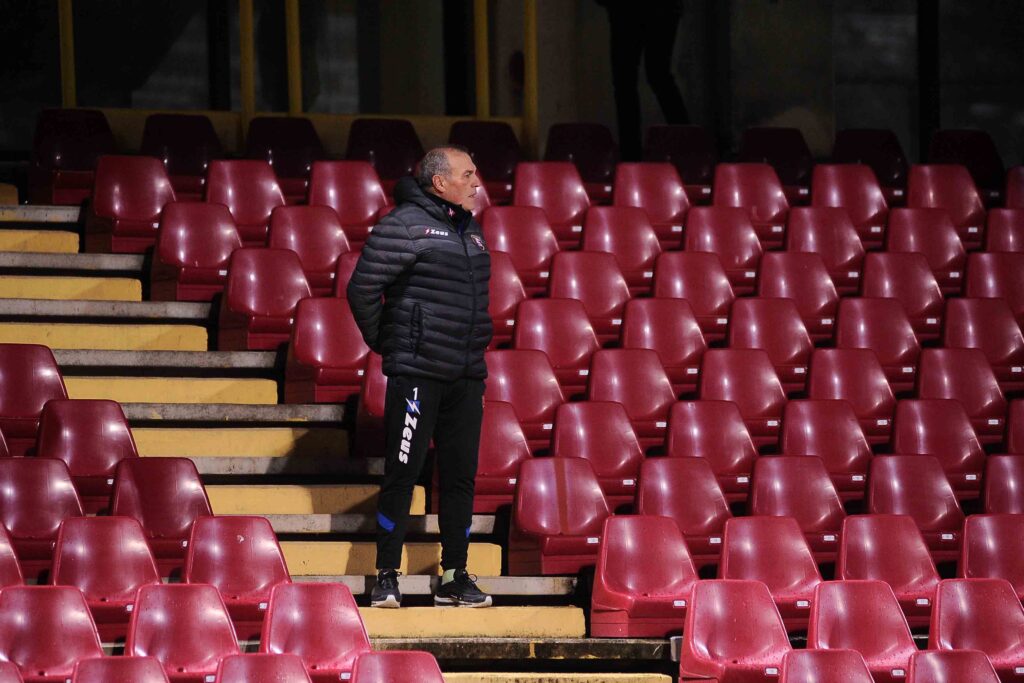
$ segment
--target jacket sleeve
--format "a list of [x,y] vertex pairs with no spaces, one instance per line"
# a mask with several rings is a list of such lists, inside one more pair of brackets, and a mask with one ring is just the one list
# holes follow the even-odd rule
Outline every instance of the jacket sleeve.
[[395,217],[389,215],[371,231],[347,287],[347,297],[355,320],[368,347],[376,353],[381,353],[382,345],[380,334],[384,293],[416,260],[414,245],[407,226]]

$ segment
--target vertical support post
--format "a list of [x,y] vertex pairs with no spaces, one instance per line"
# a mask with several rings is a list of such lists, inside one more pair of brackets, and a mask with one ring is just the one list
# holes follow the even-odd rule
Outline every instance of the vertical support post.
[[524,86],[523,109],[523,133],[525,145],[531,155],[538,155],[538,137],[539,119],[538,96],[538,46],[537,23],[537,0],[524,0]]
[[303,104],[302,99],[301,44],[299,14],[299,0],[286,0],[285,4],[286,20],[286,41],[289,114],[294,115],[302,113]]
[[59,0],[58,9],[60,52],[60,62],[62,106],[68,108],[77,106],[74,45],[72,0]]
[[490,118],[489,38],[488,0],[474,0],[474,37],[475,83],[476,105],[475,114],[477,118]]
[[240,33],[239,37],[240,53],[240,92],[242,123],[243,133],[247,128],[249,123],[255,114],[255,66],[253,0],[239,0],[239,25]]

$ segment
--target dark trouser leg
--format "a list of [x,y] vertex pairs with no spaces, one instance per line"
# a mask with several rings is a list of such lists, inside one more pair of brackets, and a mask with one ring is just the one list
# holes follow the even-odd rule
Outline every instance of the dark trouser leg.
[[610,52],[621,156],[625,161],[638,161],[641,156],[641,129],[640,106],[638,87],[638,72],[643,44],[643,28],[636,9],[625,9],[616,4],[609,6],[608,11],[610,26]]
[[413,488],[420,475],[437,418],[443,385],[432,381],[411,377],[396,376],[388,378],[385,402],[385,473],[378,502],[377,569],[397,569],[401,563],[402,549],[406,533]]
[[437,453],[437,465],[439,469],[439,523],[442,541],[442,569],[465,569],[467,562],[469,529],[471,524],[483,406],[484,381],[465,379],[449,384],[442,399],[434,437]]
[[681,14],[669,11],[652,12],[648,19],[645,31],[644,61],[647,80],[659,103],[667,123],[676,125],[689,124],[688,112],[674,77],[671,72],[672,64],[673,48]]

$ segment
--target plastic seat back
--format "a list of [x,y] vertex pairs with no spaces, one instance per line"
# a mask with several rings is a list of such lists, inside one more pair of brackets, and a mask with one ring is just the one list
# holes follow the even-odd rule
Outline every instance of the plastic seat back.
[[35,445],[41,413],[46,402],[52,399],[67,399],[67,393],[60,370],[51,350],[44,345],[0,343],[0,430],[4,433],[11,455],[25,455],[29,448]]
[[763,250],[746,208],[714,206],[710,207],[695,207],[689,212],[685,243],[686,251],[716,253],[730,277],[734,291],[745,293],[753,291]]
[[1024,659],[1024,642],[1020,637],[1024,624],[1024,608],[1010,583],[1002,579],[979,578],[975,579],[948,579],[939,583],[929,631],[929,649],[948,650],[979,650],[988,654],[1002,680],[1012,680]]
[[677,394],[695,391],[699,378],[700,363],[707,346],[697,318],[688,302],[682,299],[635,298],[626,303],[621,336],[621,347],[627,349],[641,348],[655,350]]
[[168,202],[160,216],[160,228],[157,235],[155,259],[158,263],[179,268],[201,268],[226,270],[232,251],[242,247],[242,241],[229,210],[224,205],[201,202]]
[[967,257],[964,246],[947,212],[937,208],[898,208],[890,213],[886,248],[887,252],[905,252],[920,253],[924,255],[934,276],[944,293],[957,294],[961,290]]
[[270,216],[274,208],[285,204],[285,199],[272,167],[266,161],[250,160],[215,160],[210,163],[207,175],[206,201],[226,205],[230,211],[237,225],[245,246],[261,246],[265,245]]
[[959,492],[969,491],[976,495],[980,488],[986,456],[963,405],[958,400],[948,399],[899,400],[896,409],[891,450],[896,454],[920,455],[933,455],[938,458],[955,490]]
[[486,358],[489,375],[485,393],[486,400],[504,401],[512,404],[528,438],[532,441],[549,439],[556,409],[565,399],[547,357],[542,351],[529,349],[487,351]]
[[345,158],[351,160],[362,160],[371,163],[381,178],[393,181],[404,176],[412,175],[418,162],[424,155],[424,150],[414,127],[407,119],[368,119],[360,118],[353,121],[349,130],[347,147]]
[[479,120],[453,121],[449,134],[449,142],[468,148],[471,156],[481,175],[491,184],[503,184],[508,188],[504,194],[506,198],[511,195],[512,183],[516,166],[521,158],[520,144],[512,128],[506,122]]
[[105,155],[100,157],[96,169],[96,177],[92,209],[98,217],[153,223],[154,230],[161,211],[167,203],[175,200],[175,194],[161,160],[152,157],[140,156]]
[[594,252],[558,252],[552,259],[551,276],[548,295],[552,298],[564,298],[577,299],[582,302],[601,341],[609,341],[619,337],[623,307],[630,298],[629,288],[613,254]]
[[866,297],[898,299],[903,305],[919,338],[937,338],[942,316],[943,302],[941,290],[923,254],[909,252],[905,253],[869,253],[865,260],[862,294]]
[[852,406],[870,442],[877,442],[887,437],[891,430],[892,418],[896,403],[892,390],[875,352],[869,349],[844,349],[816,349],[812,356],[808,389],[808,396],[813,399],[835,399],[848,401]]
[[610,197],[612,182],[618,160],[618,149],[610,130],[602,124],[588,123],[558,123],[549,127],[544,157],[544,161],[564,161],[574,163],[585,183],[607,186],[607,191],[600,193]]
[[1019,560],[1024,549],[1024,514],[983,514],[966,517],[959,567],[959,576],[966,578],[997,578],[1009,581],[1019,597],[1024,598],[1024,569]]
[[647,292],[653,280],[653,272],[656,259],[662,250],[658,238],[645,211],[639,208],[616,206],[598,206],[588,210],[585,221],[581,248],[585,251],[612,253],[629,284],[635,291]]
[[735,349],[761,349],[767,352],[771,361],[785,388],[790,391],[803,390],[813,345],[795,303],[788,299],[742,298],[734,303],[730,322],[729,347]]
[[987,457],[983,495],[985,513],[999,513],[1024,514],[1024,495],[1020,492],[1024,491],[1024,457],[1013,455],[1000,455]]
[[568,162],[550,162],[522,162],[518,164],[515,175],[513,204],[517,206],[534,206],[544,210],[562,247],[578,244],[582,231],[584,216],[591,204],[581,178],[574,165]]
[[[778,603],[795,595],[799,597],[809,594],[821,580],[821,576],[800,527],[792,517],[751,516],[733,518],[726,522],[721,562],[719,566],[719,578],[730,579],[757,580],[765,583]],[[807,600],[797,608],[809,608]]]
[[869,474],[868,511],[872,514],[898,514],[911,516],[935,553],[935,546],[929,539],[929,535],[947,535],[941,539],[952,549],[956,549],[957,538],[963,526],[964,515],[937,458],[925,455],[901,456],[874,456]]
[[688,301],[708,341],[724,339],[730,310],[735,296],[727,275],[717,255],[708,253],[684,252],[665,252],[657,258],[655,270],[654,297],[684,299]]
[[483,219],[483,233],[492,252],[506,252],[511,259],[516,271],[532,293],[540,293],[546,288],[550,275],[552,257],[559,251],[558,241],[543,210],[536,207],[500,206],[486,212]]
[[250,120],[246,137],[246,146],[245,157],[252,159],[260,159],[269,162],[279,177],[288,178],[308,179],[312,163],[326,155],[323,145],[310,119],[298,117],[268,116],[259,116]]
[[834,553],[838,548],[838,535],[845,515],[841,502],[822,461],[818,458],[807,456],[773,456],[757,458],[754,465],[749,506],[750,514],[780,517],[792,517],[811,542],[812,551],[819,554],[826,545]]
[[232,252],[224,300],[230,310],[251,316],[282,317],[292,318],[299,299],[312,296],[298,254],[288,249],[252,248],[247,247]]
[[599,536],[605,520],[611,513],[591,464],[586,460],[579,458],[536,458],[522,462],[516,487],[513,511],[513,529],[533,534],[552,536]]
[[275,209],[271,216],[268,246],[272,248],[289,249],[298,254],[302,267],[316,294],[328,294],[332,290],[337,261],[341,254],[350,250],[350,246],[337,215],[332,208],[321,206],[286,206]]
[[746,492],[749,487],[749,476],[758,453],[737,405],[731,401],[702,399],[698,401],[679,401],[672,405],[669,417],[669,428],[666,445],[666,453],[669,457],[682,458],[696,457],[707,461],[725,491],[730,494]]
[[911,323],[901,303],[896,299],[874,298],[845,298],[840,301],[836,332],[836,347],[840,349],[869,349],[874,351],[893,390],[903,392],[913,389],[921,347]]
[[765,254],[761,261],[761,267],[758,284],[758,296],[766,298],[788,298],[793,299],[809,333],[815,340],[830,338],[834,327],[834,321],[839,300],[838,294],[822,258],[818,254],[790,252],[771,252]]
[[80,589],[89,602],[132,602],[138,589],[144,585],[160,585],[160,578],[144,532],[138,521],[129,517],[116,516],[100,517],[68,518],[61,526],[57,539],[52,575],[52,584],[73,586]]
[[1024,320],[1024,254],[1012,253],[971,253],[968,258],[967,279],[965,290],[966,297],[993,298],[1005,298],[1019,324]]
[[[0,522],[8,530],[17,548],[22,541],[49,541],[49,551],[63,521],[69,517],[82,517],[82,508],[67,466],[63,461],[53,458],[12,458],[0,459]],[[19,558],[24,562],[26,558],[19,552]]]
[[706,200],[711,198],[711,187],[718,155],[714,138],[709,130],[700,126],[690,125],[654,125],[647,128],[644,142],[643,159],[647,162],[667,162],[673,165],[684,183],[694,187],[694,193],[690,198],[691,203],[699,198]]
[[802,197],[809,195],[813,158],[801,131],[797,128],[767,127],[753,127],[744,130],[740,141],[739,158],[742,162],[767,163],[774,169],[783,185],[802,187],[805,191],[797,194]]
[[552,454],[557,457],[583,458],[590,462],[607,497],[613,492],[626,496],[631,504],[643,456],[643,452],[631,425],[626,411],[621,404],[608,401],[586,401],[563,404],[558,408],[552,440]]
[[56,204],[79,205],[91,195],[94,173],[98,157],[116,151],[112,132],[104,114],[100,110],[74,109],[43,109],[37,117],[30,161],[28,185],[30,202],[37,204]]
[[323,385],[337,388],[338,394],[326,394],[344,402],[350,396],[359,392],[367,356],[371,352],[363,340],[346,299],[332,298],[307,298],[299,300],[296,307],[295,320],[287,353],[285,390],[287,399],[292,402],[310,402],[313,398],[302,392],[302,401],[294,401],[289,395],[289,380],[299,383],[305,381],[311,374],[315,379],[321,379]]
[[310,178],[309,204],[328,206],[335,210],[350,242],[359,246],[365,241],[370,229],[388,206],[389,202],[377,173],[371,164],[365,161],[318,161],[313,164]]
[[780,683],[874,683],[861,654],[853,650],[831,649],[829,650],[794,650],[784,656]]
[[0,589],[8,586],[21,585],[24,583],[23,575],[15,551],[13,542],[8,531],[0,525]]
[[714,206],[738,207],[747,209],[759,237],[766,246],[782,246],[789,205],[781,183],[774,169],[766,163],[721,163],[716,166],[715,173],[713,201]]
[[488,302],[488,310],[494,326],[494,336],[492,347],[509,341],[514,330],[515,314],[519,303],[526,299],[526,292],[510,257],[505,253],[498,251],[491,251],[491,260],[490,296]]
[[907,683],[999,683],[999,678],[986,653],[976,650],[928,650],[912,654]]
[[277,584],[290,582],[290,575],[275,532],[266,518],[255,516],[198,517],[192,527],[184,575],[185,582],[210,584],[216,587],[225,598],[236,599],[254,596],[269,596],[270,589]]
[[939,581],[939,576],[926,544],[913,518],[903,514],[871,514],[849,516],[844,520],[840,550],[836,567],[836,578],[843,580],[878,580],[887,582],[902,603],[906,595],[914,607],[924,607],[923,613],[927,616]]
[[226,656],[220,662],[214,683],[310,683],[310,679],[300,656],[289,654],[244,654]]
[[864,164],[819,164],[814,167],[812,185],[812,206],[817,207],[840,207],[846,210],[864,246],[880,246],[883,240],[889,209],[885,196],[872,168]]
[[168,677],[160,661],[154,657],[117,656],[119,657],[98,657],[80,660],[75,666],[71,678],[71,683],[168,683]]
[[814,207],[796,207],[791,210],[788,218],[786,247],[788,252],[815,253],[820,254],[837,290],[846,293],[856,292],[859,287],[865,250],[847,209],[839,207],[818,206]]
[[872,456],[872,451],[851,404],[843,400],[821,399],[790,400],[786,405],[782,421],[781,454],[793,456],[804,455],[820,457],[840,494],[845,499],[857,499],[863,497],[867,472]]
[[997,208],[989,210],[987,217],[985,252],[1024,252],[1024,209],[1018,208]]
[[1006,183],[1005,204],[1007,208],[1024,208],[1024,167],[1020,166],[1016,166],[1008,170],[1007,174]]
[[[908,162],[899,140],[891,129],[845,129],[837,132],[833,148],[833,161],[840,164],[866,164],[872,169],[880,184],[885,188],[903,189],[906,185]],[[904,194],[901,190],[895,197],[902,199]]]
[[966,167],[976,185],[986,196],[988,200],[997,200],[1001,197],[1004,184],[1005,168],[991,136],[983,130],[961,129],[945,129],[936,131],[932,134],[928,154],[928,161],[933,164],[958,164]]
[[711,349],[705,353],[699,394],[701,399],[723,400],[735,402],[756,441],[761,437],[777,434],[786,396],[767,352],[759,349]]
[[419,651],[374,651],[361,654],[356,661],[351,678],[352,683],[388,683],[392,681],[415,681],[425,683],[443,683],[444,679],[436,660],[431,653]]
[[994,373],[983,352],[977,349],[925,349],[922,353],[920,362],[917,393],[920,398],[955,399],[962,404],[983,443],[1001,441],[1007,412],[1007,404]]
[[946,210],[963,242],[968,248],[980,246],[985,219],[985,212],[982,199],[966,167],[952,164],[923,164],[911,166],[908,179],[907,200],[908,207],[937,208]]
[[614,206],[639,208],[645,210],[664,248],[673,243],[678,245],[683,232],[683,227],[690,204],[683,182],[672,163],[642,163],[621,163],[616,167],[613,201]]
[[[204,176],[210,161],[219,158],[223,155],[222,146],[210,119],[204,115],[170,114],[151,114],[146,117],[140,148],[141,154],[162,159],[170,176]],[[200,192],[204,181],[197,185]]]
[[511,404],[500,401],[486,401],[482,423],[474,503],[474,512],[491,512],[501,506],[511,504],[520,464],[532,457],[528,443]]
[[163,458],[137,458],[122,460],[117,467],[111,509],[111,514],[128,516],[137,519],[151,539],[188,539],[193,522],[199,517],[212,515],[210,504],[195,464],[188,458]]

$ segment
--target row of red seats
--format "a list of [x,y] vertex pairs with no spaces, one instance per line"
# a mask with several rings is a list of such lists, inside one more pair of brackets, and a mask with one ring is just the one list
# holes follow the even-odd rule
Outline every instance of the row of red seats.
[[[778,679],[782,683],[875,683],[860,652],[844,649],[790,650],[782,656],[781,672]],[[908,683],[999,683],[999,678],[987,655],[983,652],[972,650],[925,650],[910,655],[910,663],[904,680]]]

